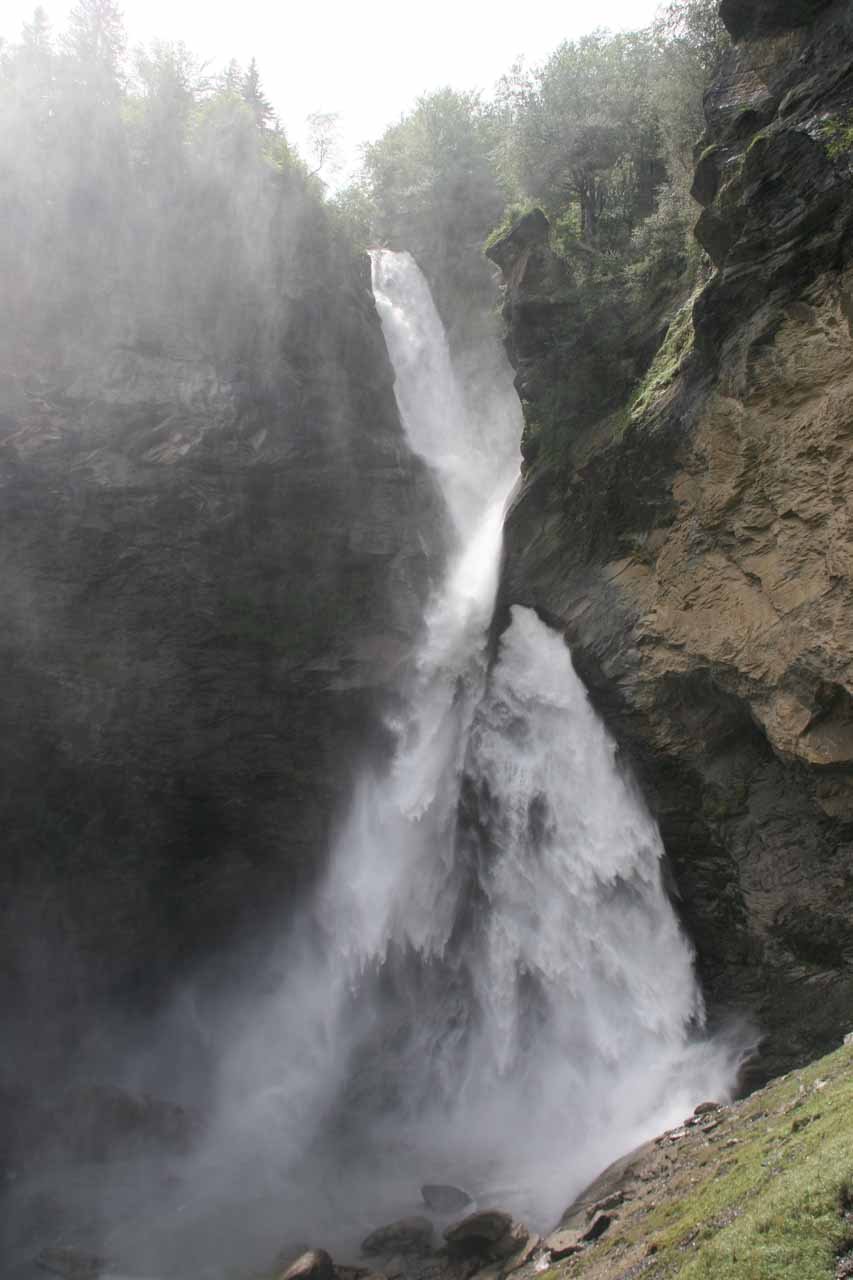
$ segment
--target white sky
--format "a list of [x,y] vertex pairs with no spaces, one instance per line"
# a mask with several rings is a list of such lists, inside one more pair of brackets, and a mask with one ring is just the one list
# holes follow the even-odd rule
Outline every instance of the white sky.
[[[520,55],[533,64],[547,56],[562,39],[574,38],[597,27],[620,29],[642,27],[652,20],[658,0],[597,0],[580,4],[565,0],[417,0],[416,4],[395,0],[280,0],[239,0],[224,4],[208,0],[125,0],[123,9],[131,45],[156,39],[183,41],[216,71],[232,57],[244,64],[256,56],[265,89],[292,140],[303,147],[305,116],[316,111],[340,113],[342,144],[350,166],[357,160],[358,143],[372,140],[410,108],[419,94],[448,85],[459,89],[478,88],[487,92]],[[5,0],[0,18],[0,34],[14,40],[37,0]],[[55,29],[61,27],[73,0],[42,0]]]

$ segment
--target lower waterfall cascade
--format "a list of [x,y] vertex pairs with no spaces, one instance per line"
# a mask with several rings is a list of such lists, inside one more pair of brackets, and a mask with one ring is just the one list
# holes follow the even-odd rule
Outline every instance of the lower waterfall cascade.
[[477,1206],[505,1208],[539,1230],[552,1226],[574,1195],[611,1160],[686,1116],[700,1100],[729,1096],[740,1056],[732,1039],[707,1037],[692,953],[663,886],[660,834],[574,670],[568,647],[530,608],[515,606],[490,663],[489,634],[498,586],[504,511],[518,477],[521,410],[508,376],[503,412],[482,417],[458,388],[445,334],[424,277],[409,253],[372,252],[373,289],[395,375],[401,417],[412,448],[430,465],[445,501],[451,553],[426,609],[421,640],[392,730],[396,747],[389,767],[364,769],[315,900],[281,942],[272,981],[234,1017],[220,1074],[216,1118],[195,1170],[199,1201],[185,1205],[173,1232],[175,1257],[187,1257],[187,1237],[216,1239],[217,1258],[246,1260],[248,1247],[234,1220],[250,1221],[259,1259],[275,1244],[321,1245],[356,1256],[360,1239],[381,1223],[422,1211],[420,1184],[444,1181],[466,1187]]

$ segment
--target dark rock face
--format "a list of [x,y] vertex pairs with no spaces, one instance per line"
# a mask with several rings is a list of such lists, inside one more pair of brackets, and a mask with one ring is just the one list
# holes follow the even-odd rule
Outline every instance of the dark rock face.
[[720,14],[733,39],[737,41],[780,32],[809,24],[832,0],[721,0]]
[[[848,479],[853,462],[853,347],[849,322],[853,284],[853,21],[847,5],[834,5],[815,21],[738,45],[707,97],[708,134],[701,144],[696,192],[706,204],[697,232],[716,268],[695,303],[672,321],[681,337],[668,376],[653,380],[619,424],[573,410],[564,414],[562,464],[533,463],[508,520],[504,602],[532,605],[568,636],[578,669],[634,768],[661,824],[680,912],[695,943],[712,1017],[747,1008],[765,1036],[758,1072],[766,1074],[804,1060],[836,1038],[853,996],[853,884],[849,871],[853,813],[853,550]],[[561,320],[560,266],[543,239],[505,264],[510,341],[522,396],[534,399],[556,368],[573,369],[578,340],[566,347]]]
[[190,965],[236,936],[256,937],[289,907],[317,873],[355,772],[367,754],[387,749],[377,709],[392,697],[414,639],[437,548],[423,538],[439,522],[433,484],[404,441],[366,263],[343,278],[319,266],[311,289],[293,298],[272,373],[218,366],[178,335],[167,348],[143,344],[76,351],[53,363],[18,360],[0,368],[0,574],[5,608],[0,647],[0,814],[5,848],[0,879],[0,967],[4,1008],[19,1015],[20,1060],[4,1063],[10,1073],[54,1072],[104,1003],[145,1014]]
[[[549,250],[550,226],[542,211],[535,208],[485,252],[499,266],[507,286],[507,351],[516,371],[515,385],[525,409],[526,425],[521,451],[526,463],[533,463],[544,440],[546,453],[569,421],[574,432],[589,430],[611,413],[618,412],[638,379],[648,367],[665,332],[673,297],[684,293],[684,286],[672,281],[652,283],[642,305],[612,281],[607,285],[600,274],[594,286],[589,278],[601,267],[599,252],[577,242],[571,262],[557,257]],[[674,253],[672,266],[676,277],[679,271]]]

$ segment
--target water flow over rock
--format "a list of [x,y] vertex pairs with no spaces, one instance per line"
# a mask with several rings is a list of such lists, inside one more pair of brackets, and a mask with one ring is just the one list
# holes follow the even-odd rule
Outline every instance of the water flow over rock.
[[615,748],[590,706],[564,643],[529,610],[515,608],[492,672],[488,671],[487,638],[498,584],[503,511],[516,477],[521,420],[517,400],[508,398],[506,413],[481,422],[464,407],[441,325],[423,277],[409,255],[382,252],[373,255],[373,288],[397,377],[396,392],[409,442],[434,469],[446,501],[453,548],[444,578],[429,605],[390,769],[364,773],[312,913],[283,949],[280,982],[245,1009],[223,1069],[221,1113],[198,1182],[234,1199],[235,1170],[249,1200],[253,1240],[311,1237],[334,1250],[354,1244],[372,1226],[421,1211],[421,1182],[460,1182],[484,1208],[498,1203],[537,1226],[550,1226],[583,1183],[628,1146],[684,1115],[700,1098],[725,1094],[733,1068],[730,1055],[700,1038],[703,1010],[687,945],[660,882],[661,845],[655,824],[615,760]]

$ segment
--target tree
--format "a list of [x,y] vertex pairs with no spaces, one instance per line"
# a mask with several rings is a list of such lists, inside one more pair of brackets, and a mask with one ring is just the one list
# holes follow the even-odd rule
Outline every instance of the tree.
[[552,212],[564,211],[571,203],[577,205],[580,235],[586,241],[595,242],[606,224],[610,231],[626,233],[654,207],[654,192],[662,178],[658,126],[649,86],[656,55],[654,44],[644,32],[613,35],[598,31],[573,42],[564,42],[541,68],[530,74],[519,68],[502,85],[501,98],[510,116],[515,169],[522,188]]
[[255,122],[259,128],[264,129],[273,127],[275,120],[275,113],[271,104],[263,92],[259,71],[254,56],[242,78],[241,89],[241,96],[252,112]]
[[312,172],[317,176],[327,164],[333,170],[339,166],[338,154],[339,150],[339,124],[340,118],[338,113],[313,112],[306,119],[309,143],[316,166]]
[[502,212],[505,196],[497,171],[495,157],[498,139],[495,116],[476,93],[461,93],[447,88],[419,99],[415,110],[386,132],[379,141],[365,148],[365,174],[376,208],[377,233],[384,238],[418,248],[445,246],[452,254],[459,245],[469,248],[479,245]]
[[51,50],[50,25],[45,9],[39,4],[34,10],[31,21],[23,25],[21,42],[23,50],[31,54],[49,54]]
[[666,5],[659,14],[652,30],[659,52],[653,91],[659,118],[667,165],[671,181],[686,192],[692,178],[694,145],[704,129],[703,98],[704,92],[717,70],[723,55],[731,42],[720,18],[717,0],[680,0]]
[[63,45],[67,53],[91,72],[98,72],[102,81],[118,81],[126,48],[126,40],[122,16],[114,0],[79,0],[69,15],[67,30],[63,39]]
[[236,97],[241,96],[244,73],[238,61],[232,58],[219,78],[218,86],[221,92]]
[[718,0],[669,0],[658,13],[653,29],[654,33],[663,46],[676,46],[689,51],[696,65],[700,68],[707,84],[718,68],[723,54],[730,44],[730,38],[720,16]]

